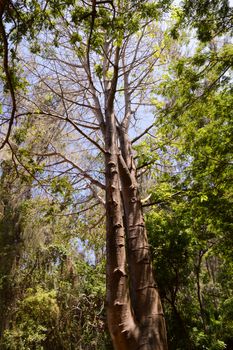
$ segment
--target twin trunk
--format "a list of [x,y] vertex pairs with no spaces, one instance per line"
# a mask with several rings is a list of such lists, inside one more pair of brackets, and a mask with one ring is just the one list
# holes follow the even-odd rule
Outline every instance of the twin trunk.
[[131,145],[124,127],[116,129],[115,118],[112,113],[106,126],[106,154],[105,158],[106,174],[106,200],[107,222],[107,308],[108,324],[115,350],[167,350],[165,323],[160,299],[155,284],[149,250],[147,236],[137,184],[136,171],[132,155]]

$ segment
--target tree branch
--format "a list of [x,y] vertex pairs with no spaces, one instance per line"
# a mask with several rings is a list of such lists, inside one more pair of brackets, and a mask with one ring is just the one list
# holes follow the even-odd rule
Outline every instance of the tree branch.
[[89,174],[79,166],[71,160],[69,159],[65,156],[55,150],[55,152],[41,154],[35,153],[35,155],[40,156],[47,156],[49,157],[54,156],[58,156],[65,160],[67,163],[71,164],[74,168],[78,169],[80,173],[81,173],[83,177],[87,179],[93,184],[102,189],[105,189],[105,185],[103,184],[99,181],[95,179]]
[[120,47],[117,46],[116,48],[114,64],[114,71],[110,89],[108,93],[107,102],[107,109],[112,112],[113,111],[113,107],[116,90],[118,79],[119,61],[120,51]]
[[5,29],[2,18],[5,6],[7,2],[1,1],[0,12],[1,10],[0,27],[0,32],[2,37],[3,45],[3,66],[6,78],[7,83],[9,88],[12,104],[12,109],[7,132],[4,140],[0,146],[0,151],[7,144],[11,133],[11,129],[12,129],[15,117],[16,109],[16,100],[14,88],[11,75],[9,64],[9,60],[8,53],[9,55],[8,49],[8,45],[7,36],[5,30]]
[[132,144],[136,142],[137,141],[146,134],[149,130],[153,128],[154,124],[152,124],[139,135],[132,140]]

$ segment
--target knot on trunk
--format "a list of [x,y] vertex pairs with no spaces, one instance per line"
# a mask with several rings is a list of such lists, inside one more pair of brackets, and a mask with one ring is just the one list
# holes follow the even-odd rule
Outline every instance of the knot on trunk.
[[117,222],[114,226],[115,230],[117,228],[121,228],[122,226],[122,224],[118,223]]
[[[118,267],[114,269],[113,273],[116,274],[120,275],[122,277],[126,277],[127,275],[124,269],[123,269],[119,267]],[[117,301],[116,302],[117,304]]]
[[118,202],[117,201],[113,199],[112,202],[113,206],[116,207],[118,206]]
[[129,185],[130,190],[134,190],[133,191],[137,189],[138,188],[137,184],[133,182],[133,179],[132,182],[130,186]]
[[116,167],[116,163],[112,160],[111,159],[108,163],[108,166],[111,167]]

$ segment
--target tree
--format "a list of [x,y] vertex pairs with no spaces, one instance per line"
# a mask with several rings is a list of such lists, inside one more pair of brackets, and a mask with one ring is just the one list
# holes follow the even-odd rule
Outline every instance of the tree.
[[[116,349],[167,349],[166,332],[162,307],[154,279],[142,209],[133,150],[129,134],[130,127],[134,122],[142,104],[149,102],[147,85],[152,86],[159,77],[155,71],[156,63],[159,63],[160,52],[165,50],[165,44],[162,44],[160,36],[154,38],[154,31],[162,32],[155,20],[159,17],[167,3],[149,4],[145,2],[93,2],[91,6],[84,3],[69,6],[70,16],[63,12],[55,30],[55,48],[42,41],[40,58],[35,63],[35,68],[32,72],[38,79],[42,90],[47,91],[49,98],[46,104],[35,98],[32,102],[37,108],[37,114],[52,118],[58,118],[67,132],[76,131],[80,135],[77,142],[73,143],[72,148],[95,146],[95,151],[88,152],[97,158],[101,156],[104,162],[105,185],[102,175],[97,177],[97,171],[90,172],[82,167],[88,159],[77,162],[67,157],[59,147],[52,146],[47,154],[54,158],[66,159],[67,163],[72,163],[94,191],[96,186],[106,193],[105,204],[106,208],[107,242],[107,299],[106,303],[109,329]],[[135,52],[131,54],[134,46]]]
[[226,305],[231,309],[230,293],[233,279],[223,280],[224,272],[232,270],[232,258],[228,255],[232,247],[231,221],[232,211],[232,159],[231,154],[232,132],[232,88],[231,83],[232,61],[232,49],[227,37],[196,46],[195,51],[179,57],[171,64],[167,81],[162,82],[160,90],[164,98],[160,107],[161,111],[156,123],[157,127],[153,138],[147,137],[147,145],[151,145],[152,151],[145,155],[141,154],[141,164],[146,163],[148,159],[156,159],[156,163],[152,161],[150,169],[154,182],[151,189],[150,205],[157,205],[148,213],[147,220],[150,242],[153,247],[153,255],[157,271],[158,284],[164,305],[168,328],[169,348],[174,349],[199,349],[203,348],[214,349],[232,349],[232,338],[229,334],[229,328],[222,325],[229,316]]
[[[203,227],[198,220],[202,217],[202,207],[194,204],[199,200],[204,205],[216,180],[209,175],[204,185],[200,182],[197,166],[205,167],[203,156],[197,157],[190,141],[196,134],[195,147],[199,146],[210,123],[203,115],[213,111],[220,97],[225,98],[225,89],[218,96],[209,94],[222,79],[229,80],[227,75],[232,61],[231,48],[225,46],[218,52],[201,47],[195,56],[179,60],[176,44],[172,43],[169,34],[159,22],[168,9],[169,1],[154,2],[138,1],[69,1],[61,3],[56,1],[41,3],[33,1],[32,6],[35,23],[26,4],[17,2],[16,7],[7,1],[1,12],[1,32],[4,43],[3,55],[6,93],[10,92],[12,109],[3,124],[8,123],[0,148],[8,146],[17,162],[26,164],[25,168],[37,182],[34,166],[39,160],[48,158],[46,165],[53,174],[52,191],[61,199],[60,210],[67,210],[66,214],[72,214],[69,202],[71,189],[78,196],[77,207],[80,213],[94,208],[99,203],[105,206],[107,233],[107,309],[109,329],[116,349],[167,349],[165,324],[160,300],[154,278],[142,208],[139,176],[166,150],[164,167],[178,168],[179,148],[171,143],[172,139],[185,142],[185,163],[180,162],[182,176],[178,180],[174,174],[166,174],[165,201],[168,194],[173,198],[184,192],[182,199],[189,204],[193,214],[197,219],[196,225],[199,251],[194,253],[195,278],[197,297],[194,309],[200,311],[204,333],[202,346],[209,338],[205,335],[207,320],[201,291],[202,265],[206,249],[210,251],[212,242],[202,236],[208,225]],[[180,329],[185,330],[186,339],[191,339],[177,307],[177,293],[185,278],[189,276],[190,266],[187,256],[192,241],[187,233],[180,237],[178,231],[187,230],[187,224],[178,219],[184,215],[188,223],[189,215],[182,205],[171,208],[178,217],[166,225],[170,239],[174,241],[182,257],[171,276],[167,273],[166,285],[163,289]],[[57,121],[63,141],[58,143],[52,137],[44,148],[32,149],[21,158],[12,135],[12,129],[20,118],[27,117],[48,122]],[[12,40],[12,33],[20,33],[21,38],[27,34],[31,36],[27,43],[33,55],[29,58],[29,50],[23,51],[20,58],[28,79],[28,87],[17,94],[21,102],[16,101],[16,77],[12,73],[8,63],[9,53],[9,39]],[[200,39],[206,41],[201,30],[203,22],[213,21],[207,37],[213,39],[216,29],[215,20],[224,17],[229,6],[222,6],[220,15],[203,12],[208,2],[193,4],[187,0],[184,13],[189,15],[194,9]],[[156,138],[158,154],[150,155],[142,163],[137,151],[142,152],[142,147],[133,145],[153,129],[150,105],[160,114],[158,120],[158,133],[151,138]],[[7,36],[2,22],[3,18],[13,24],[12,7],[22,30],[10,28]],[[147,113],[151,121],[144,131],[135,135],[138,120]],[[177,60],[164,76],[168,56]],[[212,158],[215,153],[203,147],[204,157]],[[161,134],[169,142],[166,148],[158,139]],[[150,197],[160,203],[159,193],[160,189],[156,188],[157,192]],[[69,185],[71,171],[74,171],[73,187]],[[21,22],[23,6],[27,7],[26,15]],[[171,228],[171,223],[178,222],[181,228]],[[148,137],[142,146],[148,151]],[[211,168],[214,172],[220,170],[213,163]],[[222,34],[228,29],[228,24],[222,26]],[[88,199],[92,201],[90,207],[84,207]],[[179,254],[175,254],[173,264],[179,260]],[[63,173],[69,175],[60,179],[55,179]],[[46,300],[55,298],[46,292]],[[213,1],[213,9],[218,9],[218,4]],[[169,194],[174,183],[176,191]],[[203,100],[210,110],[204,110]],[[205,210],[212,220],[211,211]],[[26,27],[31,23],[32,31]],[[162,85],[155,85],[163,79]],[[225,170],[225,163],[219,162]],[[185,20],[181,15],[180,24]],[[163,221],[158,225],[163,229]],[[164,250],[172,255],[170,249]],[[216,46],[212,39],[211,46]],[[193,121],[193,114],[198,117]],[[209,143],[214,142],[204,137]],[[176,34],[177,26],[172,33]],[[17,52],[12,50],[13,57]]]
[[[90,213],[91,209],[82,211],[78,213],[67,213],[69,207],[74,206],[71,178],[64,174],[49,176],[46,172],[46,161],[42,158],[36,158],[32,156],[33,151],[41,152],[45,151],[49,140],[58,139],[59,131],[56,124],[44,127],[43,123],[38,119],[28,118],[12,134],[9,142],[14,145],[14,153],[4,152],[4,159],[1,163],[1,171],[0,234],[1,259],[0,282],[1,308],[4,312],[0,319],[1,323],[0,349],[22,349],[35,348],[52,349],[83,348],[91,350],[108,346],[109,338],[105,331],[104,322],[105,317],[103,300],[105,291],[104,280],[104,255],[99,251],[102,247],[104,238],[102,225],[93,228],[100,236],[89,238],[89,246],[85,245],[85,256],[80,250],[78,239],[85,244],[87,237],[87,231],[94,236],[92,232],[91,226],[95,226],[95,216],[101,216],[100,210]],[[94,267],[86,257],[89,250],[93,259],[94,252],[97,257]]]
[[207,0],[203,1],[197,1],[185,0],[182,4],[181,11],[179,11],[178,21],[173,29],[173,34],[178,34],[177,30],[181,25],[190,26],[195,29],[197,33],[197,37],[200,41],[208,43],[215,38],[221,36],[225,34],[232,35],[232,21],[233,9],[229,0],[217,0],[211,1]]

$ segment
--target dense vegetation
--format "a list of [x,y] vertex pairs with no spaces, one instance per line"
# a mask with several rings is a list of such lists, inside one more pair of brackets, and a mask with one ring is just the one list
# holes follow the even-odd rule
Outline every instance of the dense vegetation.
[[233,104],[232,73],[233,55],[231,36],[232,28],[232,9],[227,1],[185,1],[178,6],[168,1],[79,1],[3,1],[0,7],[1,63],[0,191],[0,348],[4,350],[95,349],[114,349],[107,327],[105,274],[106,264],[104,177],[105,173],[103,154],[104,142],[99,131],[102,127],[91,114],[104,99],[103,94],[111,90],[116,72],[112,59],[119,47],[121,58],[120,72],[114,98],[117,114],[116,122],[120,134],[120,121],[131,115],[132,152],[137,169],[137,179],[143,199],[141,201],[145,217],[156,280],[164,310],[170,350],[231,350],[233,346],[233,235],[232,231],[233,173],[232,147],[233,141]]

